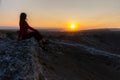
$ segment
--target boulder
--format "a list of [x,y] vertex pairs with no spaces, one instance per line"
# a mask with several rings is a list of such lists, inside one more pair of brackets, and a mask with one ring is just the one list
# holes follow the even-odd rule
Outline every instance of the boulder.
[[[40,58],[40,54],[42,58],[43,53],[44,54],[42,49],[41,49],[37,43],[34,39],[30,39],[21,41],[17,41],[8,39],[1,39],[0,42],[0,80],[53,80],[49,78],[50,76],[48,75],[52,73],[47,70],[45,70],[45,67],[39,62],[41,62]],[[54,76],[53,76],[54,78],[56,77]],[[47,79],[48,78],[50,79]]]

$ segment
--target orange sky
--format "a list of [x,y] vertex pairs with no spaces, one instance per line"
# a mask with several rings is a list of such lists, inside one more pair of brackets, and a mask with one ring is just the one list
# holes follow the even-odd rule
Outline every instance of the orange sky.
[[19,14],[22,12],[26,12],[28,16],[28,20],[27,20],[30,25],[34,27],[47,28],[67,28],[67,25],[70,24],[77,24],[80,30],[81,29],[85,29],[104,28],[120,28],[120,4],[119,6],[120,1],[118,0],[33,0],[0,0],[0,26],[19,26]]

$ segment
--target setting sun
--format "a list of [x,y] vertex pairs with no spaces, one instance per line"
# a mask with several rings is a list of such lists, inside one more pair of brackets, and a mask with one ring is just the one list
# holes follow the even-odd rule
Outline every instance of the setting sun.
[[74,22],[73,24],[73,22],[69,22],[66,27],[66,31],[71,31],[69,32],[73,31],[71,32],[78,31],[78,23]]
[[73,23],[69,25],[69,30],[72,31],[77,31],[77,29],[78,25],[74,23]]
[[76,25],[75,27],[75,24],[71,24],[70,27],[71,29],[75,29]]

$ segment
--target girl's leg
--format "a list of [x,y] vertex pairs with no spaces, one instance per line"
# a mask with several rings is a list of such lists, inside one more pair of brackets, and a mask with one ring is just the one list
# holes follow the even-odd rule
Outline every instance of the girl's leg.
[[43,49],[45,46],[45,42],[46,42],[42,35],[40,33],[36,32],[31,32],[30,35],[34,37],[38,42]]
[[40,33],[36,32],[32,32],[28,34],[23,36],[22,39],[28,39],[32,37],[34,37],[38,42],[43,50],[46,50],[45,46],[45,42],[46,42],[42,35]]
[[34,37],[38,42],[43,39],[43,36],[38,32],[31,32],[30,35]]
[[30,39],[28,38],[34,37],[38,42],[43,43],[45,42],[45,40],[42,35],[38,32],[31,32],[31,33],[23,35],[22,38],[23,39]]

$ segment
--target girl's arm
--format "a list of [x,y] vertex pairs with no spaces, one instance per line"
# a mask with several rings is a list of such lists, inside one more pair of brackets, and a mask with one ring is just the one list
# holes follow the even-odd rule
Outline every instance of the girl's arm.
[[39,32],[37,30],[28,25],[28,23],[26,21],[26,26],[31,30],[36,31],[34,32]]

